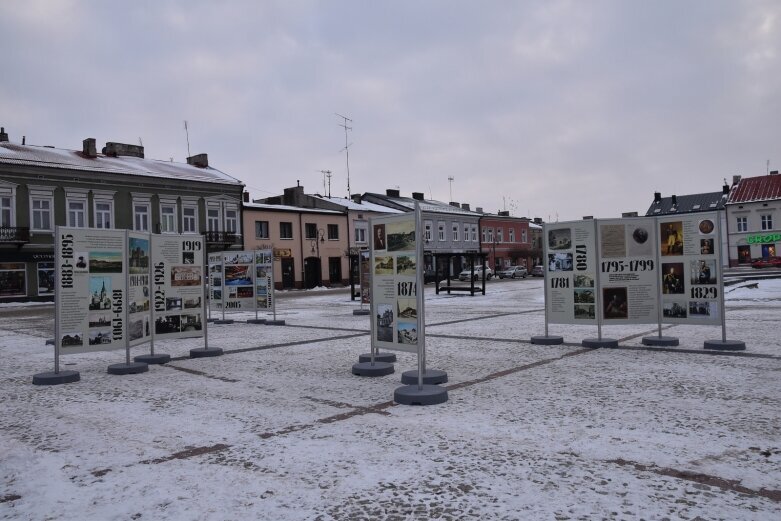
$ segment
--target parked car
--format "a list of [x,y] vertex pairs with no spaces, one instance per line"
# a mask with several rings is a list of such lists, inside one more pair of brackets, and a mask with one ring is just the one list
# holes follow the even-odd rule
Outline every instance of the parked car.
[[425,269],[424,270],[424,284],[430,283],[431,282],[435,282],[436,278],[436,275],[435,270],[427,268]]
[[[486,280],[490,280],[493,276],[493,271],[490,267],[476,266],[474,268],[474,280],[481,280],[483,275],[483,269],[485,270],[485,274]],[[465,268],[459,275],[459,281],[466,281],[470,280],[470,276],[472,273],[472,268]]]
[[777,256],[772,256],[768,257],[760,258],[753,259],[751,264],[753,268],[768,268],[770,267],[781,268],[781,257]]
[[531,275],[537,277],[544,277],[544,267],[541,265],[537,265],[532,268]]
[[513,278],[511,279],[520,278],[526,278],[527,274],[526,268],[522,266],[512,266],[508,268],[497,273],[500,279],[507,278]]

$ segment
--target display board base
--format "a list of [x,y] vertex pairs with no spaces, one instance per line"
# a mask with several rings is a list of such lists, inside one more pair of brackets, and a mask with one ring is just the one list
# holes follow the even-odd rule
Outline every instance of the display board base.
[[704,349],[716,350],[729,351],[741,351],[746,349],[746,345],[744,341],[730,340],[708,340],[704,342]]
[[360,316],[366,316],[371,314],[369,313],[371,313],[369,309],[356,309],[354,310],[353,311],[353,315]]
[[224,325],[233,324],[235,320],[231,319],[215,319],[213,323],[217,325]]
[[[383,352],[375,353],[374,362],[380,362],[395,363],[397,360],[396,354],[392,353]],[[359,356],[359,363],[367,362],[371,362],[371,353],[365,353],[360,355]]]
[[47,339],[45,343],[45,345],[55,345],[55,341],[52,337],[52,339]]
[[264,319],[248,319],[246,322],[249,324],[266,324],[268,320]]
[[424,385],[420,387],[416,385],[407,385],[397,388],[394,392],[394,402],[404,405],[434,405],[443,403],[448,400],[448,394],[447,389],[436,385]]
[[531,343],[538,345],[556,345],[563,344],[564,340],[562,336],[550,335],[543,335],[539,336],[535,336],[531,337]]
[[375,361],[375,363],[367,362],[361,362],[357,363],[352,366],[352,374],[358,376],[376,377],[388,375],[394,373],[395,370],[392,364],[385,362],[379,362]]
[[280,326],[284,326],[285,324],[285,320],[266,320],[266,325]]
[[207,318],[207,322],[209,323],[213,323],[218,319],[214,318]]
[[[427,367],[422,376],[422,383],[425,385],[433,385],[445,383],[448,381],[448,376],[446,372],[438,369],[428,369]],[[412,385],[418,385],[418,376],[419,372],[417,369],[403,372],[401,379],[401,384]]]
[[118,375],[137,374],[149,371],[148,370],[148,364],[140,362],[133,362],[129,363],[125,363],[113,364],[108,367],[107,372],[110,374]]
[[212,348],[196,348],[190,350],[190,357],[193,358],[214,357],[223,355],[223,350],[220,348]]
[[164,364],[170,362],[171,356],[167,354],[147,354],[145,355],[141,355],[134,357],[134,361],[149,364],[155,365],[159,365]]
[[679,345],[679,340],[677,337],[661,336],[651,336],[647,337],[643,337],[642,344],[648,346],[657,346],[670,347]]
[[618,340],[609,338],[590,338],[582,340],[583,347],[592,348],[618,348]]
[[33,385],[56,385],[77,382],[80,380],[80,375],[78,371],[67,371],[38,373],[33,376]]

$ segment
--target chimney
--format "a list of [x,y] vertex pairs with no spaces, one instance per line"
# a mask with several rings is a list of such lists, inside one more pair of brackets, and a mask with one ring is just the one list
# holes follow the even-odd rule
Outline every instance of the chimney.
[[509,211],[505,210],[503,211],[498,211],[498,216],[508,216],[509,218]]
[[249,203],[250,201],[250,195],[248,191],[244,191],[243,194],[243,202],[245,203]]
[[208,168],[208,155],[204,153],[201,154],[198,154],[187,158],[187,163],[190,165],[195,166],[199,168]]
[[386,196],[389,197],[400,197],[400,193],[398,189],[386,189]]
[[290,206],[304,206],[304,187],[300,185],[298,181],[297,186],[284,189],[283,193],[283,197],[282,204]]
[[412,198],[419,201],[423,201],[424,199],[424,193],[418,192],[412,192]]
[[460,208],[460,203],[451,201],[450,203],[449,201],[449,205],[455,207]]
[[582,219],[585,220],[592,220],[594,219],[593,215],[588,215],[590,216],[583,216]]
[[362,203],[361,194],[352,194],[351,197],[352,201],[357,204],[361,204]]
[[94,138],[88,138],[83,140],[83,152],[82,150],[84,156],[90,158],[97,158],[96,141]]
[[104,155],[114,157],[126,156],[133,157],[144,158],[144,147],[139,145],[133,145],[114,142],[107,142],[102,151]]
[[677,206],[677,197],[676,195],[672,195],[671,198],[671,202],[673,207]]
[[9,140],[8,135],[5,131],[4,127],[0,127],[0,142],[8,142]]
[[739,175],[733,175],[732,183],[734,187],[734,185],[738,184],[741,179],[741,176]]
[[470,211],[470,204],[466,203],[462,203],[461,206],[462,209],[468,211]]
[[532,219],[535,224],[543,224],[543,222],[542,218],[538,217],[536,217]]
[[484,213],[482,207],[476,207],[476,210],[474,210],[478,213]]
[[657,204],[661,203],[662,197],[660,192],[654,192],[654,203]]
[[728,184],[727,185],[725,180],[725,183],[722,188],[722,194],[725,195],[729,194],[730,190],[730,188]]
[[638,212],[634,211],[632,212],[623,212],[622,214],[622,218],[638,217]]
[[774,170],[776,171],[771,171],[770,170],[769,175],[778,175],[778,170]]

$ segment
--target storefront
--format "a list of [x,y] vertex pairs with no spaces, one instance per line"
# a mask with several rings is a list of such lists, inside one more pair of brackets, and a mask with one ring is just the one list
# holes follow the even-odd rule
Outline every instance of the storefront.
[[21,300],[49,300],[54,298],[54,253],[8,252],[3,252],[3,260],[0,264],[0,301]]

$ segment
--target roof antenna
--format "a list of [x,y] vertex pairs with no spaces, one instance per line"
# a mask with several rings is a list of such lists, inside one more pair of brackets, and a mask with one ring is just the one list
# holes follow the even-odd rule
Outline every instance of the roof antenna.
[[453,201],[452,190],[452,182],[454,181],[454,177],[453,176],[449,176],[448,178],[450,189],[450,197],[449,202],[451,202]]
[[[323,193],[324,197],[327,193],[327,197],[331,198],[330,189],[330,182],[332,174],[333,173],[329,170],[319,170],[319,172],[323,174]],[[326,192],[326,189],[326,179],[327,177],[328,188]]]
[[342,124],[338,125],[344,128],[345,136],[345,146],[342,150],[346,151],[347,182],[348,198],[351,198],[350,182],[349,161],[349,146],[353,143],[347,144],[347,131],[353,128],[347,125],[348,120],[351,124],[353,120],[346,116],[340,115],[342,114],[334,113],[336,115],[344,120]]
[[189,137],[188,124],[187,120],[184,120],[184,129],[186,133],[187,145],[187,154],[188,158],[191,157],[190,148]]

